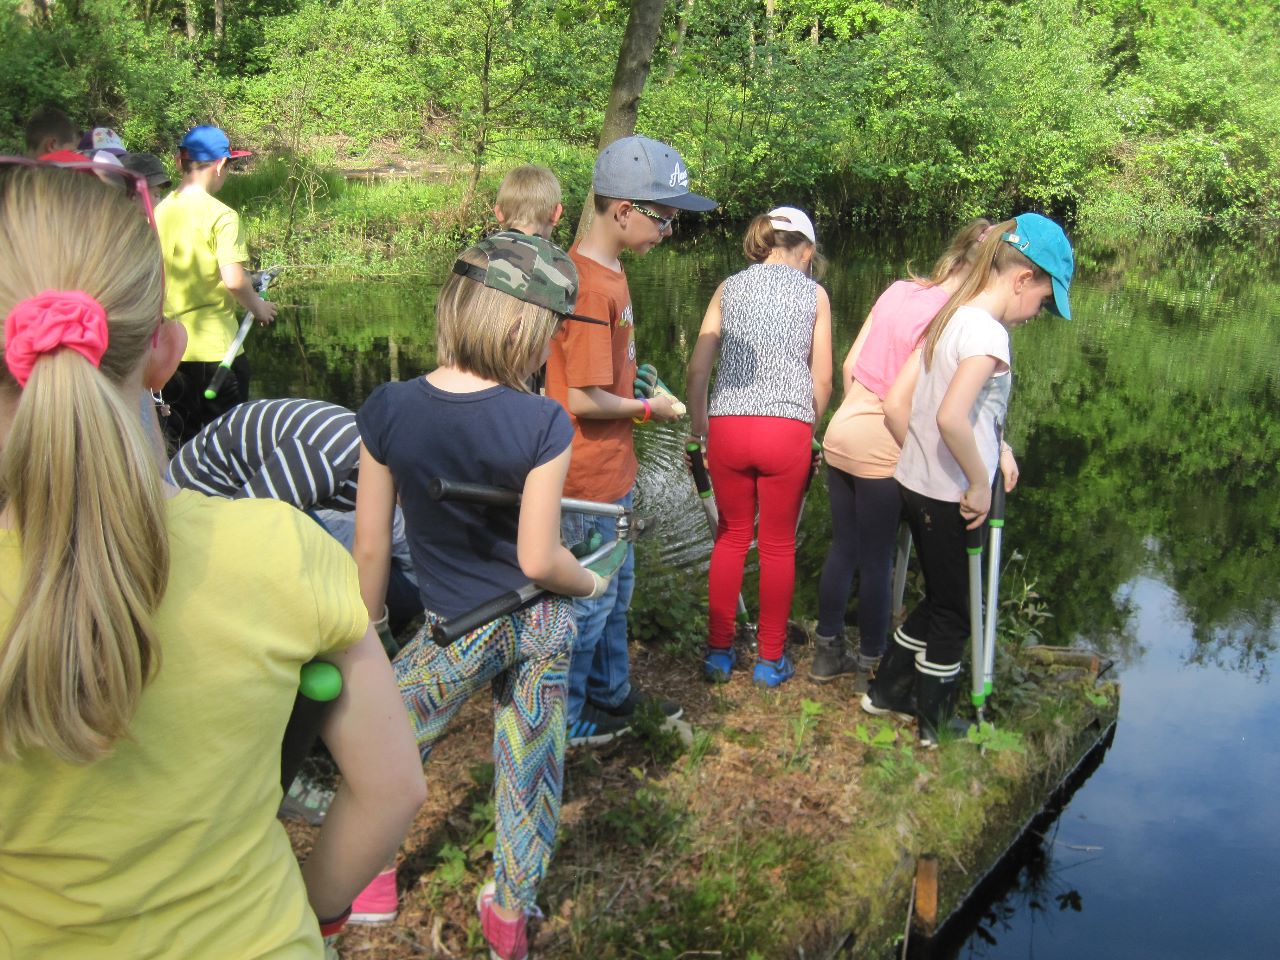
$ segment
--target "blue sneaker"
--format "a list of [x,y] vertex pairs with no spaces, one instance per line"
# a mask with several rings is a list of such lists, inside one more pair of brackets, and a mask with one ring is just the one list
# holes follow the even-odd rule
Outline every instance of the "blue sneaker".
[[795,671],[794,666],[788,656],[784,653],[779,659],[772,661],[761,658],[757,659],[753,675],[753,682],[757,687],[766,688],[777,687],[791,678]]
[[730,674],[737,660],[736,648],[731,646],[727,648],[717,648],[707,647],[703,662],[703,671],[704,679],[712,683],[724,683],[730,681]]

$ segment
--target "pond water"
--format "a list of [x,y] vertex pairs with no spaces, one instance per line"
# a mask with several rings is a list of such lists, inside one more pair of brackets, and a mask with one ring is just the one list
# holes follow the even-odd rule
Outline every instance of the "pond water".
[[[1044,315],[1013,335],[1015,382],[1008,429],[1023,475],[1008,503],[1006,597],[1017,593],[1025,625],[1036,625],[1047,642],[1092,646],[1115,658],[1124,689],[1115,740],[1099,770],[1079,790],[1001,898],[989,904],[956,956],[997,958],[1154,957],[1254,957],[1274,954],[1280,889],[1273,867],[1280,857],[1276,796],[1280,789],[1280,706],[1272,682],[1280,591],[1280,415],[1278,411],[1280,263],[1271,251],[1213,246],[1111,249],[1080,247],[1071,323]],[[285,274],[275,296],[285,306],[274,329],[254,332],[249,345],[257,396],[314,396],[355,407],[378,382],[425,372],[434,358],[431,308],[449,262],[422,263],[419,278],[318,285]],[[706,300],[720,280],[743,265],[736,241],[704,235],[671,244],[629,264],[639,357],[655,364],[678,394]],[[701,575],[710,548],[705,522],[681,460],[682,429],[651,427],[640,430],[642,511],[659,515],[662,534],[646,542],[649,589],[670,589]],[[838,365],[877,294],[912,263],[926,271],[943,238],[839,239],[827,248]],[[817,482],[809,495],[800,538],[795,616],[815,616],[817,578],[829,533],[825,492]]]

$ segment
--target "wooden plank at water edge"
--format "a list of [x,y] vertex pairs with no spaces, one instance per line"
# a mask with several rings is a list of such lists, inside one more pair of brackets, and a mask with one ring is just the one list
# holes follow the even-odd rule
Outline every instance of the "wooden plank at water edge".
[[914,915],[916,928],[926,936],[932,936],[936,930],[938,918],[938,869],[936,856],[932,854],[924,854],[918,857],[915,882]]

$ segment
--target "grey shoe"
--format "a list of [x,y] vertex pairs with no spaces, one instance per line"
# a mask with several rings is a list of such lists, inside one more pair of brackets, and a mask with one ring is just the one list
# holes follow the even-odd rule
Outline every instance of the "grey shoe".
[[817,683],[830,683],[839,677],[856,674],[858,667],[858,660],[847,649],[843,636],[827,637],[815,635],[815,653],[810,666],[808,675],[810,680]]
[[868,692],[871,680],[875,675],[881,659],[879,656],[869,656],[858,652],[857,659],[857,672],[854,682],[854,688],[855,694],[864,694]]

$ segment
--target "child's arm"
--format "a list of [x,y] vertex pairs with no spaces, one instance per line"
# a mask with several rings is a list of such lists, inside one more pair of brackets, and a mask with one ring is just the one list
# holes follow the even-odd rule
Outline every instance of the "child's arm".
[[845,397],[850,393],[854,379],[853,373],[866,340],[870,332],[874,317],[873,312],[868,315],[847,354],[842,367],[842,385]]
[[961,516],[970,521],[966,528],[974,529],[980,526],[990,508],[991,485],[986,466],[981,456],[969,417],[974,404],[985,383],[995,374],[999,360],[989,355],[965,357],[960,363],[949,385],[938,410],[936,420],[942,439],[965,473],[969,486],[960,503]]
[[338,666],[343,676],[343,691],[327,712],[322,735],[342,774],[337,794],[327,814],[322,831],[302,869],[311,905],[318,918],[331,919],[346,909],[361,890],[394,855],[426,794],[422,766],[409,722],[389,662],[372,627],[356,645],[344,652],[325,657]]
[[817,314],[813,331],[810,359],[810,368],[813,385],[814,397],[815,431],[818,426],[829,402],[832,390],[832,349],[831,310],[829,297],[825,289],[818,287]]
[[720,283],[709,302],[687,370],[687,387],[691,435],[705,440],[708,430],[708,387],[712,368],[719,349],[721,336],[721,297],[724,286]]
[[920,373],[922,357],[922,351],[918,348],[908,357],[883,402],[886,426],[900,447],[904,445],[908,431],[914,390]]
[[232,263],[219,266],[222,281],[232,295],[245,310],[253,314],[254,318],[263,324],[270,324],[275,318],[277,311],[277,305],[260,297],[254,288],[251,278],[240,263]]
[[[608,419],[643,418],[646,405],[640,399],[625,398],[612,393],[601,387],[592,386],[578,388],[568,387],[568,406],[571,413],[581,419]],[[678,417],[669,398],[657,394],[649,399],[650,419],[662,421],[676,420]]]
[[589,596],[595,588],[596,579],[560,542],[560,501],[570,462],[570,448],[566,448],[561,454],[535,468],[527,475],[522,494],[517,539],[517,558],[522,572],[540,587],[557,594],[579,597]]
[[368,609],[371,620],[379,620],[383,612],[389,576],[391,548],[391,534],[396,498],[394,479],[386,466],[375,459],[362,442],[360,452],[359,480],[357,491],[355,539],[352,552],[358,568],[361,593]]

